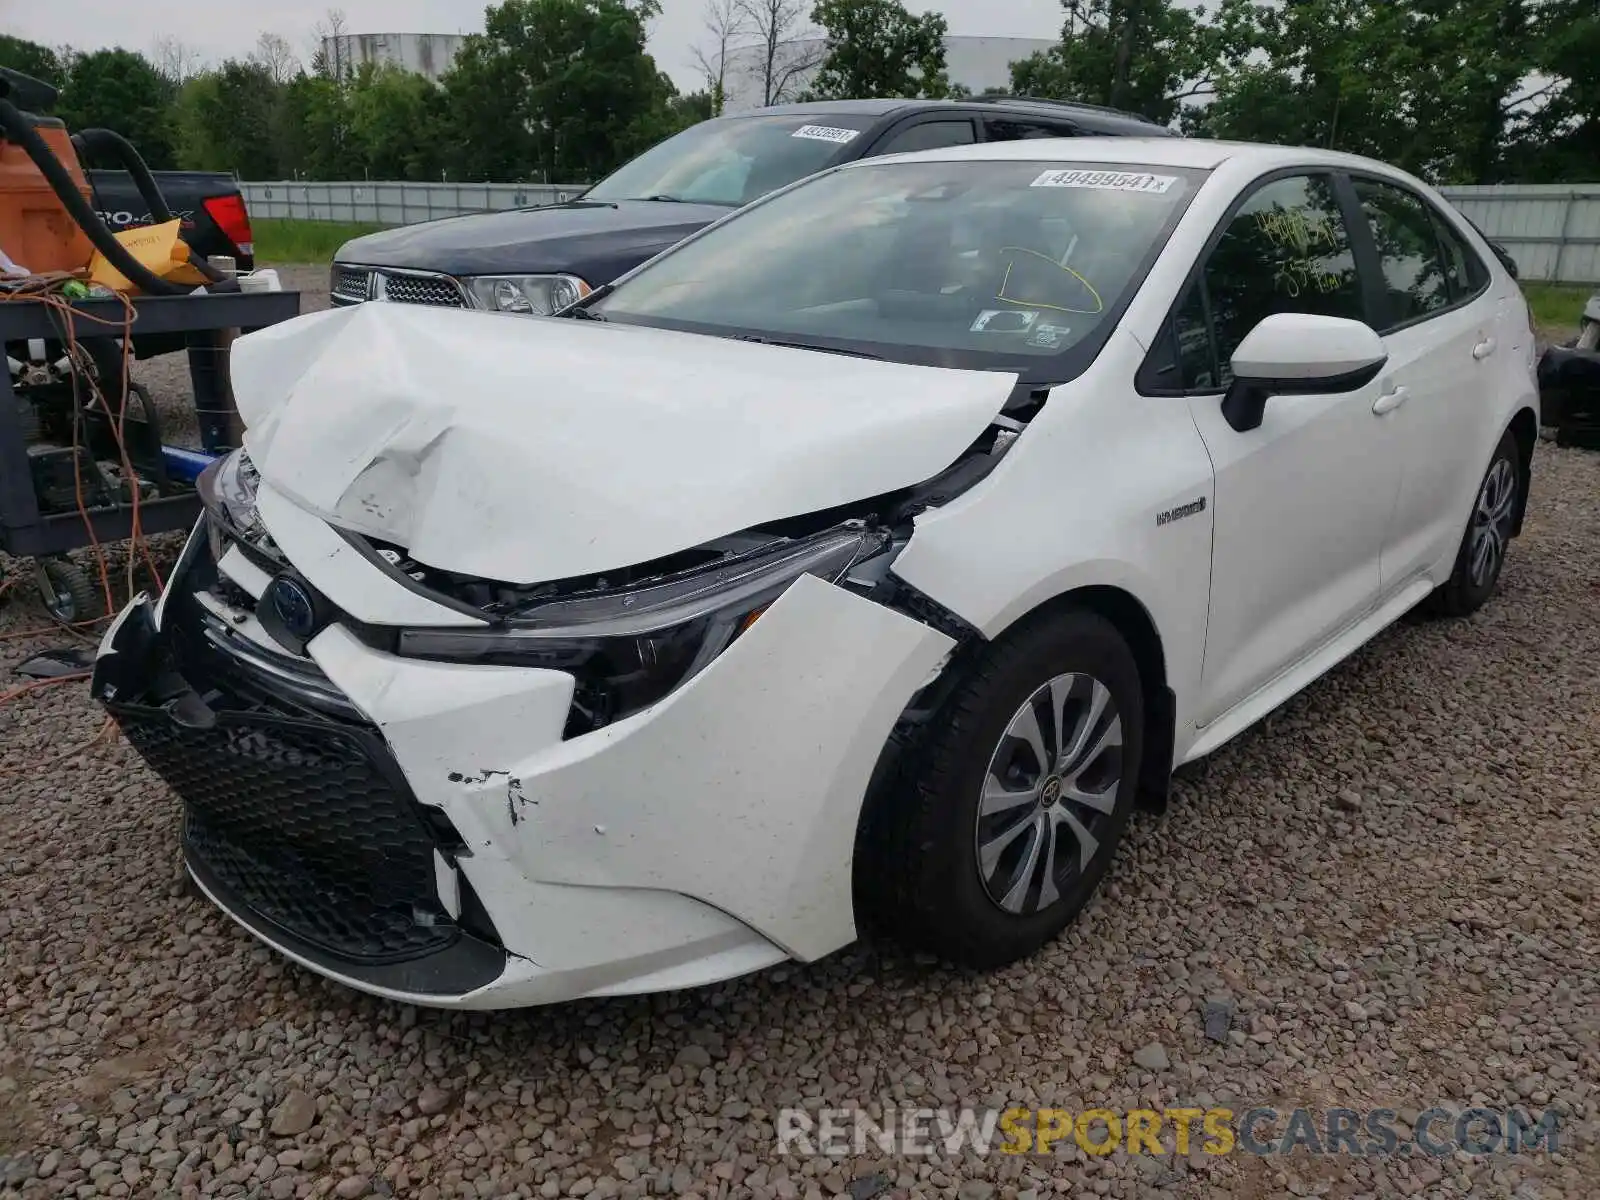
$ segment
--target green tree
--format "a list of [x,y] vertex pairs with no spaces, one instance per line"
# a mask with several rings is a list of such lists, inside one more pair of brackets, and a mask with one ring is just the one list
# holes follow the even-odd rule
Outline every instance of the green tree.
[[356,156],[371,179],[436,180],[444,166],[446,98],[444,92],[426,77],[394,67],[362,64],[348,90],[350,133]]
[[1506,179],[1520,182],[1588,182],[1594,180],[1600,159],[1600,5],[1591,0],[1545,0],[1535,3],[1529,30],[1535,69],[1544,81],[1517,110],[1507,152]]
[[1412,0],[1407,5],[1367,0],[1285,0],[1280,4],[1234,4],[1232,15],[1252,29],[1250,41],[1260,54],[1223,73],[1217,83],[1217,100],[1195,125],[1216,136],[1321,146],[1370,155],[1450,183],[1497,179],[1510,127],[1516,122],[1516,97],[1533,65],[1529,10],[1523,0]]
[[807,96],[813,99],[837,99],[867,97],[944,97],[950,94],[944,41],[948,26],[944,17],[934,10],[914,17],[899,0],[818,0],[811,19],[825,30],[826,52]]
[[598,178],[644,147],[659,128],[675,91],[646,50],[646,21],[660,11],[653,0],[506,0],[486,10],[486,32],[468,37],[444,82],[449,97],[447,122],[454,166],[464,177],[485,179],[526,177],[578,181]]
[[285,87],[276,115],[273,131],[276,158],[284,175],[315,180],[345,180],[361,174],[361,164],[354,161],[356,153],[347,85],[326,75],[301,74]]
[[668,109],[677,128],[681,129],[719,115],[721,110],[719,98],[711,91],[701,90],[676,96],[669,101]]
[[66,67],[61,55],[49,47],[9,35],[0,34],[0,66],[14,70],[59,89],[66,82]]
[[285,89],[275,82],[268,67],[252,61],[227,60],[218,70],[201,73],[186,82],[178,94],[174,117],[179,160],[185,168],[236,172],[245,179],[275,179],[282,174],[276,137],[277,114]]
[[81,54],[72,61],[56,112],[74,130],[96,127],[113,129],[129,140],[152,169],[171,169],[175,164],[172,111],[176,87],[140,54],[118,48]]
[[1184,101],[1209,89],[1220,49],[1213,27],[1204,22],[1204,9],[1191,9],[1176,0],[1062,0],[1067,15],[1060,44],[1012,64],[1013,89],[1021,94],[1110,105],[1167,124],[1177,116]]

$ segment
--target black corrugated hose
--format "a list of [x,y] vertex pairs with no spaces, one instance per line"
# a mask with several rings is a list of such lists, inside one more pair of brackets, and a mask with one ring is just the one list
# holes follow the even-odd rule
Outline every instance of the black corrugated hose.
[[[162,279],[140,263],[121,245],[84,198],[70,174],[33,127],[33,122],[6,97],[10,87],[0,78],[0,124],[9,139],[22,146],[74,220],[90,239],[94,246],[131,282],[147,293],[159,295],[184,295],[192,288]],[[137,159],[137,154],[129,145],[128,150]]]

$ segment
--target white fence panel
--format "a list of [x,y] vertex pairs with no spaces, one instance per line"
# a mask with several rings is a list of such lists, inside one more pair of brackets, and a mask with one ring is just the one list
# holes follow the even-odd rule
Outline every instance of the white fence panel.
[[1600,283],[1600,184],[1570,185],[1498,185],[1453,187],[1440,190],[1457,208],[1514,256],[1523,279],[1584,284]]
[[[583,186],[516,183],[313,182],[273,181],[240,183],[251,213],[257,217],[373,223],[398,225],[458,215],[545,206],[570,200],[583,192]],[[1524,280],[1600,284],[1600,184],[1572,185],[1503,185],[1444,188],[1444,196],[1515,257]]]
[[266,218],[341,221],[399,225],[458,215],[543,206],[568,201],[584,191],[581,185],[454,183],[427,183],[388,181],[337,182],[253,181],[239,184],[253,216]]

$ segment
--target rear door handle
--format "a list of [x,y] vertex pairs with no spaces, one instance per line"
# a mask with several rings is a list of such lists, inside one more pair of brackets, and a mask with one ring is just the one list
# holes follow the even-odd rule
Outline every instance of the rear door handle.
[[1496,341],[1491,337],[1480,342],[1474,347],[1473,356],[1475,360],[1482,361],[1494,354],[1497,347]]
[[1381,416],[1390,413],[1405,404],[1409,398],[1409,392],[1406,387],[1400,386],[1378,398],[1373,407],[1374,414]]

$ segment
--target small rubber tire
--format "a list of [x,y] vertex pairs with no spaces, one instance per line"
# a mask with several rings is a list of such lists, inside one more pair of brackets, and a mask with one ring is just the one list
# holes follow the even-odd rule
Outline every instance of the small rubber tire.
[[64,625],[73,625],[95,620],[105,615],[102,591],[95,586],[86,572],[68,560],[58,558],[44,560],[39,563],[41,600],[52,618]]
[[[871,926],[912,949],[929,952],[960,966],[991,969],[1029,957],[1058,935],[1080,912],[1102,881],[1134,807],[1143,747],[1143,692],[1136,660],[1114,625],[1097,614],[1081,609],[1044,613],[981,652],[921,734],[906,743],[869,801],[854,870],[857,910]],[[1020,707],[1039,687],[1063,673],[1086,673],[1101,681],[1110,692],[1122,722],[1123,760],[1114,808],[1099,835],[1100,849],[1076,882],[1051,905],[1026,916],[1007,912],[989,898],[974,857],[979,799],[991,756]]]
[[[1510,534],[1506,538],[1506,545],[1488,579],[1481,584],[1473,582],[1470,562],[1475,521],[1469,517],[1450,578],[1430,595],[1424,606],[1428,615],[1446,618],[1464,618],[1478,611],[1490,599],[1497,589],[1510,548]],[[1485,485],[1500,463],[1508,461],[1514,474],[1516,503],[1521,505],[1527,482],[1520,449],[1513,434],[1507,429],[1496,447],[1479,487],[1473,495],[1474,517]]]

